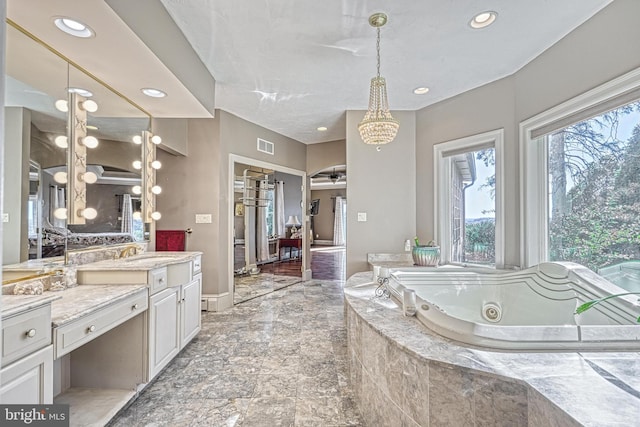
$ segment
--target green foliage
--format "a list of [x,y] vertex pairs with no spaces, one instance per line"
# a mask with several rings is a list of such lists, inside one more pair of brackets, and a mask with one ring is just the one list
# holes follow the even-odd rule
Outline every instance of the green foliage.
[[637,125],[630,140],[622,144],[623,150],[620,156],[607,155],[593,161],[588,165],[567,195],[572,209],[550,222],[550,259],[555,260],[573,261],[586,266],[595,271],[605,266],[631,259],[640,259],[640,167],[640,125]]
[[470,262],[479,263],[489,263],[495,261],[495,222],[492,218],[487,220],[474,222],[465,224],[465,260]]
[[[600,298],[588,301],[582,304],[575,309],[575,314],[580,314],[597,305],[607,300],[627,295],[640,295],[640,292],[627,292],[625,293],[615,294]],[[640,323],[640,317],[636,318],[636,322]]]

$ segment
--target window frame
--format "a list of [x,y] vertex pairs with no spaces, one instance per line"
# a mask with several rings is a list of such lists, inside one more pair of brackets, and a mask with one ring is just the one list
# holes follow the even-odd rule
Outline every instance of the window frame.
[[[504,128],[490,131],[462,138],[439,143],[434,145],[434,226],[435,240],[439,243],[441,251],[441,262],[445,264],[458,264],[451,261],[452,234],[451,211],[450,203],[452,186],[451,179],[451,162],[446,160],[455,152],[472,151],[488,148],[494,148],[495,154],[495,268],[504,268],[505,259],[504,242],[505,235],[504,222],[505,211],[504,206]],[[467,262],[463,265],[472,265]],[[487,266],[482,267],[491,268]]]
[[519,127],[520,173],[520,260],[521,268],[527,268],[549,260],[548,199],[548,161],[547,136],[532,137],[532,132],[571,116],[578,116],[586,109],[597,110],[597,105],[603,105],[601,114],[611,110],[611,103],[617,98],[624,99],[626,94],[640,89],[640,67],[571,99],[520,123]]

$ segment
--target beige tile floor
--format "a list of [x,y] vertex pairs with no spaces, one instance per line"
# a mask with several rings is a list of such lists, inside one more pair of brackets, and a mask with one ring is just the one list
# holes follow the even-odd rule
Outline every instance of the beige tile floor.
[[240,304],[223,313],[203,313],[202,331],[138,398],[132,405],[112,421],[113,426],[332,426],[363,425],[348,382],[348,367],[343,305],[342,281],[313,280],[296,284]]

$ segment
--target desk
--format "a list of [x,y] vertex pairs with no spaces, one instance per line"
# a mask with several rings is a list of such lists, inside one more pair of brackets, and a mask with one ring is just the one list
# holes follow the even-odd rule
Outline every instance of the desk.
[[281,248],[289,248],[289,257],[291,260],[291,252],[292,248],[296,248],[299,254],[302,248],[302,238],[278,238],[278,245],[277,249],[278,253],[278,260],[281,260]]

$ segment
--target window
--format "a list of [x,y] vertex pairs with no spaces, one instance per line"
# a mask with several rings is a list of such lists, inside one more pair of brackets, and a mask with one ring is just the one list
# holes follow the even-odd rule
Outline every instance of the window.
[[607,266],[628,260],[640,259],[640,159],[640,70],[636,70],[522,123],[521,128],[521,152],[524,156],[522,164],[522,266],[527,267],[546,261],[573,261],[597,271]]
[[640,259],[640,102],[635,102],[564,128],[545,137],[547,148],[548,201],[549,261],[575,261],[595,271],[604,267],[627,260]]
[[275,191],[272,189],[266,191],[266,197],[268,200],[266,206],[265,212],[267,224],[267,236],[274,236],[275,232],[274,233],[275,207],[274,199]]
[[31,239],[37,237],[38,233],[38,220],[39,216],[38,205],[38,195],[29,195],[28,200],[27,212],[28,222],[28,235]]
[[435,173],[435,220],[436,239],[441,247],[441,262],[446,263],[457,263],[502,266],[504,262],[503,246],[502,171],[502,152],[503,130],[498,130],[470,137],[434,145]]

